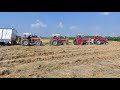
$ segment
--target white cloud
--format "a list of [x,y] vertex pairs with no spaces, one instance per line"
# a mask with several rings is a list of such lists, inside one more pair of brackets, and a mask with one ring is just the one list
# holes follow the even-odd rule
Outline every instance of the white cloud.
[[70,30],[79,29],[77,26],[70,26],[69,28]]
[[100,14],[106,16],[110,15],[110,12],[103,12]]
[[65,25],[61,22],[60,21],[57,27],[59,28],[63,28],[64,26]]
[[36,23],[31,24],[31,27],[34,28],[46,28],[47,26],[48,25],[44,23],[39,20],[37,20]]

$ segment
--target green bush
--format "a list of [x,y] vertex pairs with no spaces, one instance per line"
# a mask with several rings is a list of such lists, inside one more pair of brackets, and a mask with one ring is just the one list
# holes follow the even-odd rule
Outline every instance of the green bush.
[[120,37],[112,37],[108,36],[110,37],[105,37],[110,41],[120,41]]

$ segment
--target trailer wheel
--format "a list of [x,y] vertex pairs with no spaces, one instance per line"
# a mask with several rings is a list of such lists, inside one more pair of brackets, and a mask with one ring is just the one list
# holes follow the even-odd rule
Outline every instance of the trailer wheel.
[[56,40],[55,39],[52,43],[52,45],[56,46],[57,44],[58,46],[58,41]]
[[7,45],[3,42],[1,42],[0,44],[1,46],[5,46]]
[[10,46],[11,45],[8,41],[7,45]]

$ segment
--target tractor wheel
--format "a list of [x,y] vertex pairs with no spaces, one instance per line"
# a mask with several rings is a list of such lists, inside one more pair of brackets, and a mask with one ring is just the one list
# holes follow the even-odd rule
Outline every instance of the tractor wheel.
[[24,40],[23,42],[22,40],[22,45],[24,46],[28,46],[29,45],[29,41]]
[[78,43],[79,45],[83,45],[83,40],[79,40]]
[[12,45],[8,42],[7,45],[8,46]]
[[52,43],[52,45],[56,46],[57,44],[58,46],[58,41],[56,40],[55,39]]
[[100,39],[99,41],[98,39],[96,42],[97,45],[100,45],[101,43]]
[[12,46],[13,45],[16,45],[18,43],[15,41],[11,41]]
[[5,46],[7,45],[3,42],[1,42],[0,44],[1,46]]
[[41,44],[41,42],[40,41],[36,41],[36,46],[40,46]]

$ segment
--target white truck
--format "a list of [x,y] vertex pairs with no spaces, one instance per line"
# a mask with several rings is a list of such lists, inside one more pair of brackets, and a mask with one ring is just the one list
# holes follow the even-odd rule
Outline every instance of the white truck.
[[16,43],[17,33],[16,29],[10,28],[0,28],[0,45],[5,45],[10,44],[15,45]]

